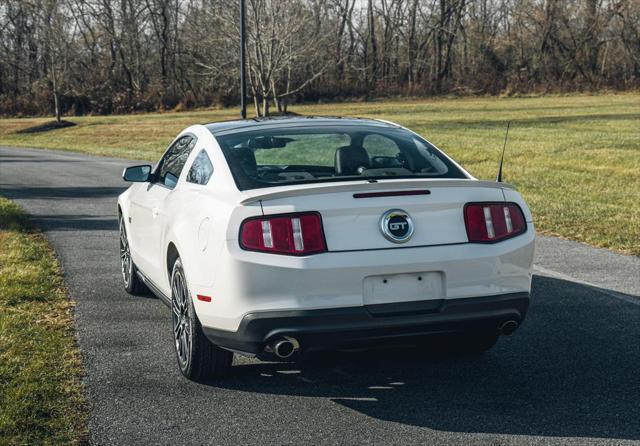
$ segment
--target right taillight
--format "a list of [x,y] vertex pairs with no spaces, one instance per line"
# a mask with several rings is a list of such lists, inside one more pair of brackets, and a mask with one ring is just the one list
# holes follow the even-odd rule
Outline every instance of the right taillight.
[[470,242],[489,243],[500,241],[521,234],[526,231],[526,222],[521,208],[516,203],[500,203],[493,202],[489,203],[467,203],[464,209],[465,224],[468,238]]
[[243,249],[247,250],[289,255],[308,255],[327,251],[320,214],[315,212],[286,214],[270,216],[253,217],[246,220],[242,223],[240,231],[240,245]]

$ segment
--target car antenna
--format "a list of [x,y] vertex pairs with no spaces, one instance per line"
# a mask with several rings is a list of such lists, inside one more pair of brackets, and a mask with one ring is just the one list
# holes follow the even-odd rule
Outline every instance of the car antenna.
[[498,173],[496,178],[496,182],[502,182],[502,175],[504,156],[507,143],[509,130],[510,126],[510,121],[508,121],[507,124],[504,142],[503,148],[500,160],[499,168]]

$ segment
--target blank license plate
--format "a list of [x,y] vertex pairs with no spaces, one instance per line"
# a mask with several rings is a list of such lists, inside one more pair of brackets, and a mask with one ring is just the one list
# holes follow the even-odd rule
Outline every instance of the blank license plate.
[[428,272],[370,276],[365,278],[363,283],[364,287],[364,305],[371,305],[387,303],[442,299],[444,298],[444,291],[443,274],[440,272]]

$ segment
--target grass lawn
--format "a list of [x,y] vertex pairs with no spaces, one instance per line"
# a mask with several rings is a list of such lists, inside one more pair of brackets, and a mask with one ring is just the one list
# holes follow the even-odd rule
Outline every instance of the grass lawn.
[[86,442],[85,408],[82,393],[80,356],[74,338],[72,307],[63,287],[59,264],[41,234],[32,230],[18,206],[0,196],[0,444],[29,444],[77,444]]
[[[548,233],[640,256],[640,109],[640,93],[586,96],[552,96],[532,98],[486,98],[398,100],[354,103],[293,106],[290,110],[300,114],[343,115],[378,118],[398,122],[418,132],[451,155],[476,177],[486,179],[495,177],[506,121],[512,122],[504,172],[505,180],[517,186],[532,207],[538,230]],[[71,150],[112,156],[156,160],[179,130],[189,125],[233,118],[238,115],[238,108],[175,113],[162,113],[121,116],[68,118],[78,126],[43,133],[19,134],[15,131],[44,123],[50,119],[0,119],[0,144]]]

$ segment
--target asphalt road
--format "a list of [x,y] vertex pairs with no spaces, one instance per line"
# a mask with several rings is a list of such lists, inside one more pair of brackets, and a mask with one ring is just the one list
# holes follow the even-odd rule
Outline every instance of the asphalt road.
[[90,421],[91,441],[95,444],[487,444],[600,444],[639,443],[640,435],[640,259],[551,238],[540,238],[532,304],[527,321],[514,336],[501,339],[495,349],[480,358],[427,357],[412,349],[333,356],[307,364],[272,364],[237,358],[231,379],[197,385],[182,378],[177,369],[172,346],[169,310],[156,298],[134,298],[123,292],[119,273],[115,198],[126,186],[120,179],[122,167],[132,162],[53,151],[0,148],[0,194],[20,202],[44,231],[61,259],[71,297],[77,301],[77,334],[86,369],[86,384],[91,410]]

